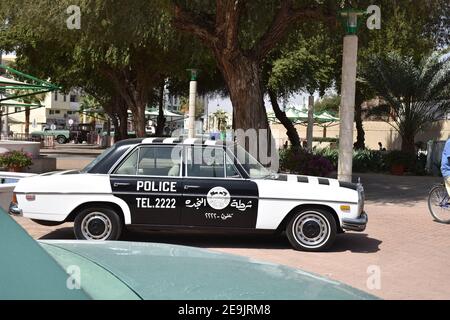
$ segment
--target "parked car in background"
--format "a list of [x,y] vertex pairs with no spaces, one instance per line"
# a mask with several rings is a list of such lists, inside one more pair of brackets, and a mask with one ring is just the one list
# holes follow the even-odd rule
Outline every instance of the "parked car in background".
[[259,232],[285,232],[292,246],[297,250],[316,251],[325,250],[333,244],[336,234],[347,230],[360,232],[365,229],[368,219],[364,209],[364,191],[362,185],[342,182],[333,179],[273,173],[263,166],[240,146],[219,141],[203,141],[195,139],[179,140],[175,138],[149,138],[120,141],[106,151],[80,172],[62,172],[37,176],[19,181],[14,193],[14,199],[11,205],[11,213],[21,215],[44,223],[60,224],[74,221],[74,233],[78,239],[95,240],[117,240],[126,226],[161,229],[166,228],[177,228]]
[[338,282],[299,270],[275,264],[255,261],[247,258],[202,249],[168,244],[117,242],[67,241],[49,240],[36,242],[15,222],[4,211],[0,209],[0,299],[32,299],[81,300],[85,299],[156,300],[261,300],[345,299],[375,299],[375,297]]
[[45,128],[40,131],[35,131],[31,132],[31,137],[36,140],[42,139],[44,137],[49,136],[53,136],[58,144],[64,144],[73,141],[77,143],[81,143],[88,140],[88,134],[95,132],[95,128],[93,124],[89,123],[82,123],[80,124],[73,125],[67,129],[61,129],[53,130],[50,128]]
[[54,137],[56,142],[60,144],[64,144],[70,141],[70,131],[66,129],[63,129],[53,130],[50,128],[44,128],[43,130],[39,131],[35,131],[31,132],[31,135],[32,139],[37,140],[50,136]]

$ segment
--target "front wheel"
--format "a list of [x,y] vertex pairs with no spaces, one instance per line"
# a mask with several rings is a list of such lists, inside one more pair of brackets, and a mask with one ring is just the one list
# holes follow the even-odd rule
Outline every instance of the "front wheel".
[[315,209],[305,209],[294,215],[287,227],[286,233],[289,240],[294,249],[305,251],[321,251],[325,250],[331,246],[335,239],[337,231],[336,221],[332,215],[327,210]]
[[63,136],[58,136],[56,140],[58,144],[65,144],[66,142],[66,138]]
[[114,240],[118,240],[122,232],[123,224],[118,214],[114,210],[107,208],[97,207],[95,208],[90,208],[82,210],[76,217],[74,223],[74,230],[76,238],[80,240],[95,240],[99,241]]
[[444,185],[438,185],[433,187],[430,191],[428,199],[428,207],[431,214],[434,219],[439,222],[443,223],[450,224],[450,199],[446,189]]

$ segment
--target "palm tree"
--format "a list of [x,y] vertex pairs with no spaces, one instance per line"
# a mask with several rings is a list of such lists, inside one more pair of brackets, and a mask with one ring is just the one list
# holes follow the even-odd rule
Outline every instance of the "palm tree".
[[414,137],[432,123],[444,119],[446,113],[450,111],[450,58],[436,53],[424,59],[418,63],[412,58],[399,55],[394,52],[385,56],[375,56],[370,58],[362,73],[362,78],[386,103],[372,109],[370,113],[381,115],[390,115],[394,122],[390,123],[402,138],[402,151],[411,153],[415,151]]
[[223,110],[220,109],[213,113],[213,116],[216,120],[217,126],[219,131],[222,132],[226,131],[226,128],[228,120],[228,114]]

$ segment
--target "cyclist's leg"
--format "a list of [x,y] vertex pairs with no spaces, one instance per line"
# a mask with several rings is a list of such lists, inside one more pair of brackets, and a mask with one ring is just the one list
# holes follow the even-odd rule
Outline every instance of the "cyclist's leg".
[[450,194],[450,177],[444,177],[444,182],[447,192],[447,196],[449,196]]

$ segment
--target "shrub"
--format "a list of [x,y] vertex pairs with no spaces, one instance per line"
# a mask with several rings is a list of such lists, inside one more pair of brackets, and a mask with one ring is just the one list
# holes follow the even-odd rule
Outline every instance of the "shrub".
[[353,170],[356,172],[378,172],[386,170],[385,158],[385,154],[384,152],[365,149],[363,150],[355,150],[353,153]]
[[[419,175],[425,175],[426,155],[420,154],[416,157],[412,154],[399,151],[384,152],[376,150],[371,150],[365,149],[363,150],[355,150],[353,153],[353,170],[356,172],[385,172],[390,170],[393,165],[400,164],[404,166],[406,171]],[[314,153],[324,157],[331,161],[336,168],[338,164],[338,150],[336,149],[324,148],[326,149],[315,150]]]
[[22,151],[13,150],[0,155],[0,166],[10,169],[18,168],[18,169],[26,167],[32,165],[32,159],[31,155]]
[[313,154],[303,149],[291,148],[280,151],[280,170],[296,174],[318,176],[327,177],[335,170],[335,166],[326,158],[322,156]]

